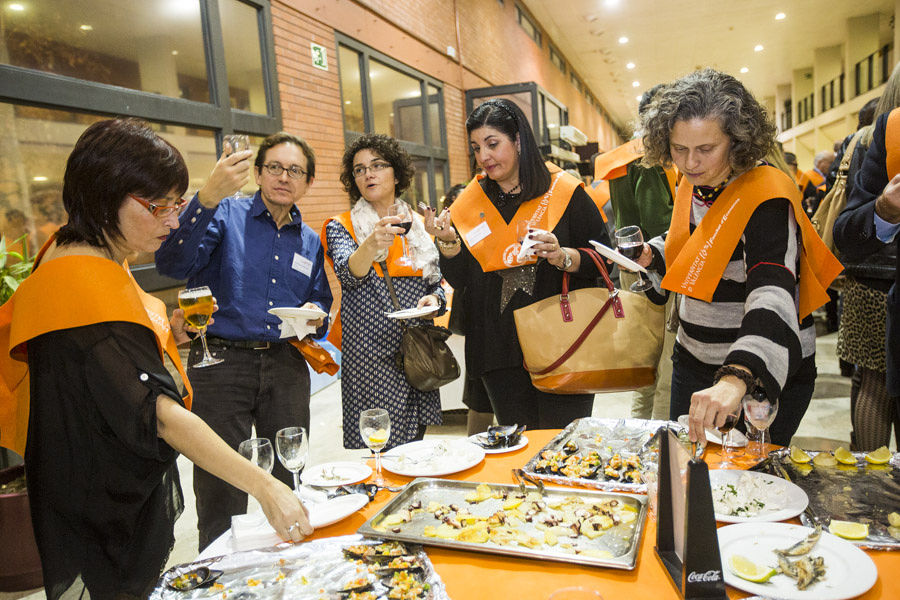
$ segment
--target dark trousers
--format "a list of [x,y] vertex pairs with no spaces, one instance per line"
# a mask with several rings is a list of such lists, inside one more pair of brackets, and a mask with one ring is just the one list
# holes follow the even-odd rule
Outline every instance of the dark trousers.
[[[804,360],[797,372],[789,378],[779,398],[778,414],[768,431],[772,443],[787,446],[799,426],[812,398],[816,373],[814,356]],[[699,361],[676,343],[673,355],[673,367],[670,412],[669,418],[674,421],[681,415],[689,413],[693,393],[711,387],[718,366],[705,364]],[[743,421],[739,419],[739,428],[743,430]]]
[[548,429],[563,428],[575,419],[592,416],[593,394],[562,395],[543,392],[533,387],[529,374],[522,368],[508,368],[493,371],[483,374],[482,379],[497,421],[499,425],[524,424],[529,429]]
[[[287,343],[280,343],[267,350],[224,348],[210,344],[211,351],[225,362],[205,368],[189,367],[188,376],[194,389],[193,412],[203,419],[229,446],[236,449],[241,442],[251,437],[251,426],[255,425],[257,437],[268,438],[275,447],[275,433],[283,427],[302,426],[309,430],[310,377],[306,363],[299,351]],[[198,518],[200,552],[230,527],[232,516],[245,513],[247,509],[247,494],[203,470],[195,466],[193,480]],[[292,475],[279,462],[276,455],[273,475],[293,488]],[[199,340],[192,344],[188,365],[194,365],[203,355]]]

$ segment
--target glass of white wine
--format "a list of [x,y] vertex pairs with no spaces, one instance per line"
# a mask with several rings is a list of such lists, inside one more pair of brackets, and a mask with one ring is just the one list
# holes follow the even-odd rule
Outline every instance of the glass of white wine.
[[214,300],[211,290],[206,285],[201,287],[191,288],[179,291],[178,296],[179,307],[183,310],[186,322],[199,330],[203,349],[203,357],[201,361],[193,365],[194,368],[206,367],[223,362],[223,359],[213,357],[209,351],[206,339],[206,328],[214,309]]
[[367,447],[375,453],[376,462],[374,483],[381,488],[386,485],[381,473],[381,466],[380,453],[387,444],[390,436],[390,417],[386,409],[368,409],[360,412],[360,434]]
[[307,462],[309,449],[307,431],[302,427],[288,427],[279,430],[276,434],[276,449],[278,457],[284,467],[292,473],[295,492],[299,490],[300,483],[300,473]]
[[[232,134],[224,136],[223,141],[227,143],[231,146],[232,153],[245,151],[250,149],[250,143],[249,136],[244,134]],[[232,196],[235,198],[246,198],[251,196],[239,190]]]
[[745,417],[759,432],[759,441],[753,443],[752,449],[755,456],[762,457],[766,455],[766,434],[769,427],[777,416],[778,410],[778,398],[770,399],[761,387],[757,387],[752,393],[744,396],[742,402]]

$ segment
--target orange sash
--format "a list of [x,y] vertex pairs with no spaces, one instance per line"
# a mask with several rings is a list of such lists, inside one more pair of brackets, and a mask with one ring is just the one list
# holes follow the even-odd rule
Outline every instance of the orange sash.
[[629,141],[611,150],[596,157],[594,163],[594,179],[615,179],[624,176],[627,170],[627,165],[643,157],[644,152],[641,138],[637,138]]
[[592,184],[585,187],[585,190],[594,202],[598,209],[605,224],[608,220],[604,211],[604,208],[610,200],[610,195],[609,182],[606,180],[595,180]]
[[843,268],[815,231],[801,206],[801,195],[790,177],[772,166],[759,166],[743,174],[726,188],[708,211],[692,234],[689,229],[693,186],[686,182],[680,186],[676,196],[671,225],[665,242],[666,274],[662,282],[663,288],[710,303],[715,290],[750,217],[760,204],[772,198],[785,197],[791,202],[801,233],[802,245],[799,274],[799,316],[801,320],[828,301],[827,288]]
[[186,391],[185,406],[191,409],[192,389],[185,373],[169,324],[164,303],[140,289],[125,265],[118,265],[107,259],[91,256],[66,256],[49,261],[34,271],[19,287],[15,294],[0,309],[0,346],[9,352],[0,354],[0,444],[24,456],[29,413],[30,389],[26,348],[28,340],[49,332],[106,322],[118,321],[136,323],[154,332],[161,360],[166,353],[181,376]]
[[886,169],[888,181],[890,181],[896,174],[900,173],[900,146],[900,109],[894,109],[890,112],[886,123],[885,136],[886,164]]
[[812,183],[813,186],[818,189],[824,189],[825,177],[814,169],[802,173],[798,186],[801,192],[805,190],[807,183]]
[[[386,260],[389,276],[394,277],[422,276],[422,269],[416,269],[411,266],[402,265],[397,262],[402,255],[402,242],[397,235],[389,248]],[[354,240],[359,244],[352,222],[350,210],[336,216],[326,219],[322,226],[320,237],[325,253],[325,257],[330,266],[334,269],[333,261],[328,253],[327,234],[326,229],[329,222],[336,221],[344,226]],[[341,349],[342,337],[342,328],[340,316],[340,307],[338,306],[327,338],[336,348]],[[378,277],[383,277],[383,272],[379,264],[373,262],[373,267]],[[422,219],[416,213],[413,218]]]
[[517,258],[520,248],[517,238],[517,221],[527,220],[531,225],[549,231],[553,230],[566,210],[569,201],[576,188],[584,184],[561,170],[552,176],[550,188],[544,195],[524,202],[520,205],[513,219],[508,225],[483,190],[479,182],[484,176],[476,176],[450,207],[452,221],[462,240],[485,272],[515,267],[536,262],[536,258],[532,257],[521,263]]

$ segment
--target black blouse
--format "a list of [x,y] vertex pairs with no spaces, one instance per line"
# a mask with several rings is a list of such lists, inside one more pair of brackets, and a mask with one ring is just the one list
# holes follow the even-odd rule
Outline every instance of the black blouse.
[[173,526],[184,505],[175,462],[178,453],[157,436],[156,401],[161,394],[182,402],[178,388],[159,357],[152,332],[134,323],[109,322],[46,333],[28,342],[31,400],[26,457],[26,471],[34,531],[41,557],[48,598],[57,599],[72,586],[75,592],[86,586],[92,598],[146,597],[155,585],[174,542]]
[[[461,252],[452,258],[439,257],[442,274],[454,289],[465,288],[463,307],[466,329],[465,355],[467,372],[476,377],[493,370],[523,366],[523,356],[518,342],[513,313],[517,309],[561,292],[563,272],[541,258],[537,265],[533,295],[529,295],[520,289],[513,295],[504,310],[500,311],[502,279],[498,272],[485,272],[463,243]],[[562,217],[553,231],[561,246],[572,248],[590,248],[589,239],[611,246],[605,224],[595,204],[580,185],[574,192]],[[570,274],[570,288],[575,289],[593,285],[599,274],[592,260],[582,251],[579,271]],[[497,185],[485,185],[486,177],[482,182],[482,187],[505,221],[510,223],[519,207],[520,201],[498,202]]]

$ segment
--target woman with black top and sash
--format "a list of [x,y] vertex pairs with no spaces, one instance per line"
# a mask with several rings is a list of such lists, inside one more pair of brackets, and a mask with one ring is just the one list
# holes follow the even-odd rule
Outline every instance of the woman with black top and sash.
[[[433,211],[426,212],[426,229],[437,239],[442,274],[454,288],[466,288],[464,307],[467,321],[466,370],[482,379],[499,424],[523,424],[531,428],[561,428],[575,419],[591,415],[593,395],[558,395],[536,390],[525,368],[513,317],[514,310],[561,292],[563,271],[571,273],[572,288],[589,286],[599,274],[593,262],[577,249],[587,247],[591,239],[610,244],[600,213],[580,182],[563,171],[551,175],[543,162],[528,120],[516,104],[504,99],[491,99],[478,106],[465,122],[471,151],[484,174],[476,176],[449,210],[436,217]],[[534,256],[519,260],[518,222],[524,221],[539,231],[528,233],[536,242]]]

